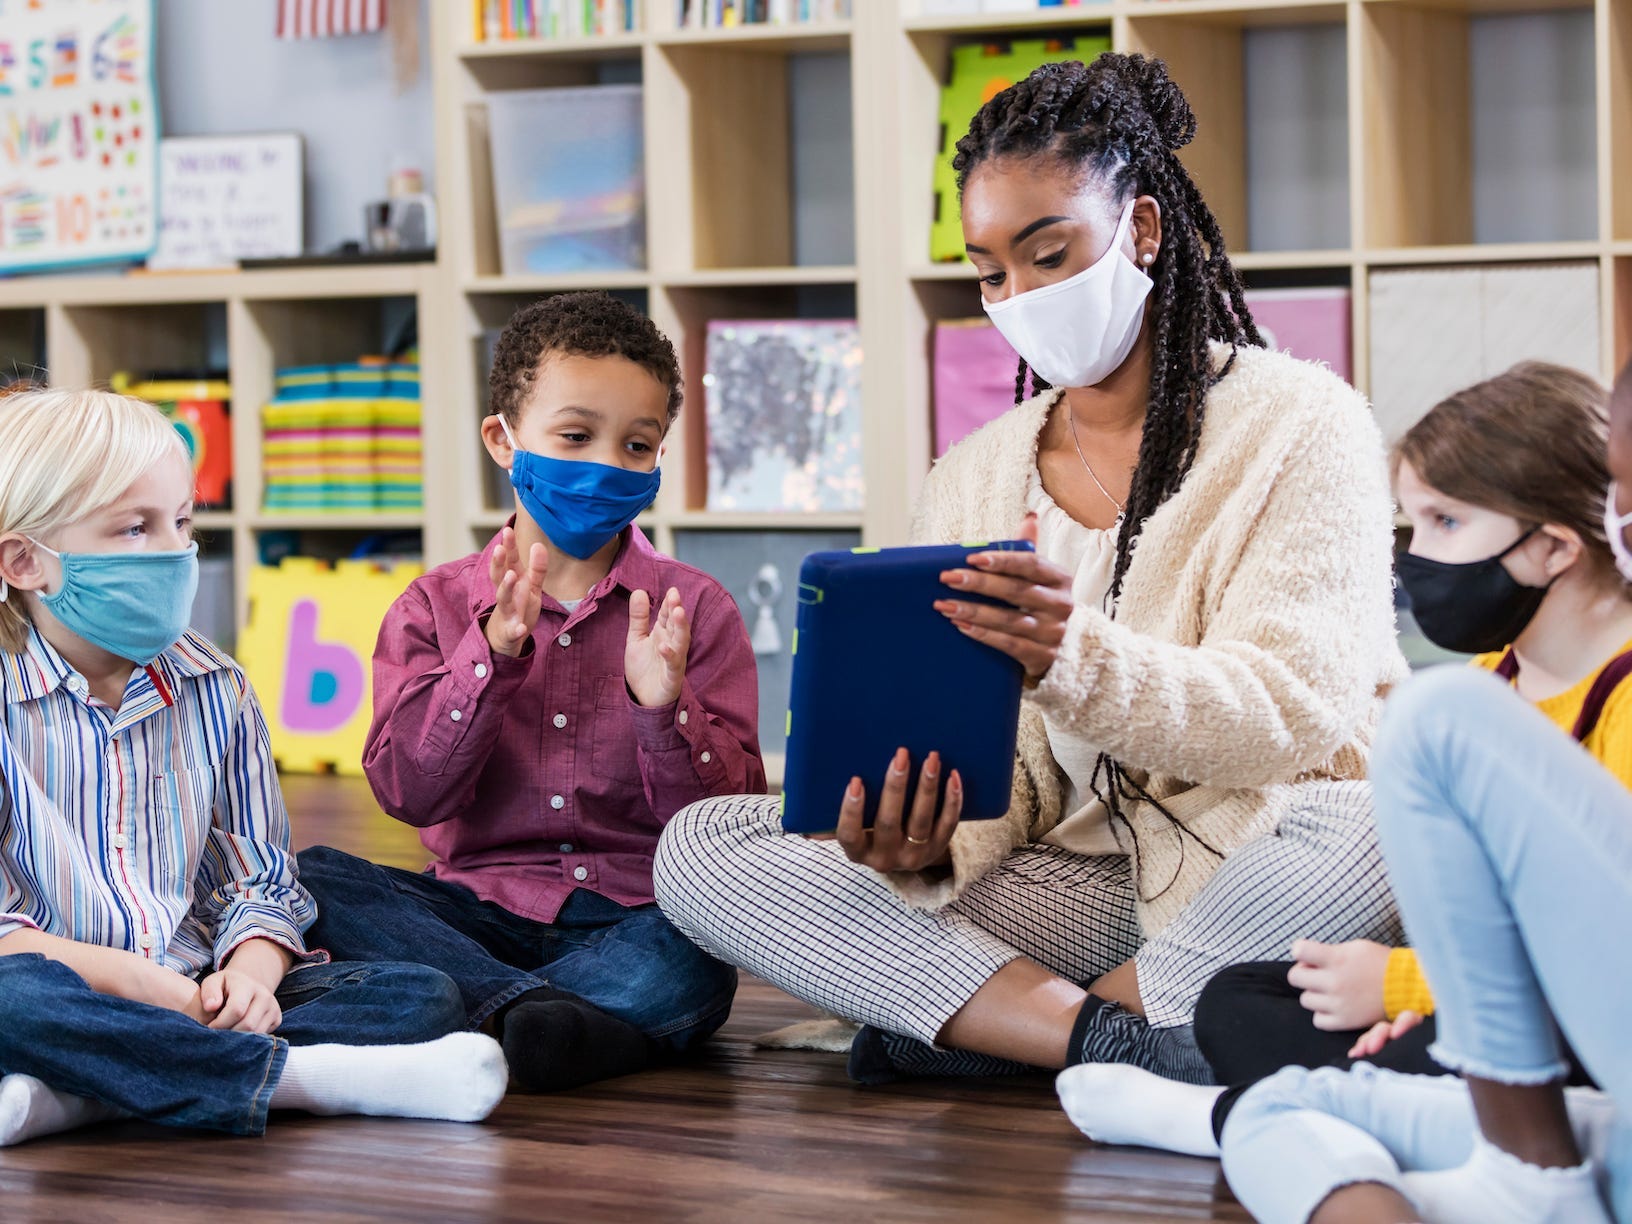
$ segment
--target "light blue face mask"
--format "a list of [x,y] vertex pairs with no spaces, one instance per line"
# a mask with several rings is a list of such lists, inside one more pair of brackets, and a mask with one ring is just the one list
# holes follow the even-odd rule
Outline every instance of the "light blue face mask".
[[196,542],[182,551],[91,553],[60,553],[36,541],[30,541],[62,563],[62,582],[56,593],[41,593],[41,602],[64,627],[86,641],[114,655],[146,666],[182,637],[188,628],[199,579]]

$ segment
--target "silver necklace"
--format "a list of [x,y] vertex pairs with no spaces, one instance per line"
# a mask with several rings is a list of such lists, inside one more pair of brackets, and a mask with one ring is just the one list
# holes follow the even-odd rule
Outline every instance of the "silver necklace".
[[1123,503],[1112,496],[1098,477],[1084,455],[1076,431],[1074,415],[1071,411],[1069,404],[1066,404],[1068,423],[1073,443],[1080,461],[1095,485],[1106,499],[1116,508],[1119,516],[1124,512],[1125,508]]

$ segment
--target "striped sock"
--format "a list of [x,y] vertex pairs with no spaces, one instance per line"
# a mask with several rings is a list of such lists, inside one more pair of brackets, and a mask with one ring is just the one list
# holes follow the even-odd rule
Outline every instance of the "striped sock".
[[1210,1066],[1199,1050],[1189,1026],[1153,1028],[1143,1019],[1119,1005],[1090,994],[1079,1012],[1067,1049],[1068,1063],[1115,1063],[1135,1066],[1173,1080],[1191,1084],[1211,1084],[1216,1082]]
[[921,1041],[867,1025],[861,1028],[852,1044],[847,1069],[850,1079],[862,1085],[878,1085],[909,1077],[959,1077],[1007,1075],[1033,1073],[1040,1070],[1023,1063],[961,1050],[941,1050]]

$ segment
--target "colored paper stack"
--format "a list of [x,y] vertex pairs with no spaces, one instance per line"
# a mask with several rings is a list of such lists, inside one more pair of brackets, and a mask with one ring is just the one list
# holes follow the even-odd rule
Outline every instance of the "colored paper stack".
[[371,511],[418,511],[422,505],[421,408],[417,365],[365,360],[355,364],[287,368],[276,375],[274,400],[263,408],[265,509],[270,512],[311,513],[365,513]]

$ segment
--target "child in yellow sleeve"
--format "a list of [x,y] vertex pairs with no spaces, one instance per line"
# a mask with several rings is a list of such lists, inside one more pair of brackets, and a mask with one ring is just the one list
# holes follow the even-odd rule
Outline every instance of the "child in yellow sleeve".
[[[1570,734],[1628,788],[1632,790],[1632,640],[1628,640],[1611,661],[1560,694],[1535,700],[1533,704],[1565,733]],[[1429,1017],[1434,1011],[1433,997],[1412,949],[1396,947],[1386,958],[1382,981],[1382,1010],[1385,1021],[1396,1022],[1403,1016]],[[1500,673],[1511,668],[1518,654],[1513,650],[1480,654],[1473,664]],[[1392,1023],[1387,1030],[1378,1027],[1357,1045],[1364,1053],[1379,1050],[1385,1033],[1393,1033]],[[1369,993],[1363,979],[1352,984],[1353,992],[1363,998]]]
[[[1410,552],[1399,560],[1399,577],[1419,626],[1432,641],[1497,674],[1632,789],[1632,586],[1620,575],[1606,530],[1608,395],[1596,379],[1544,363],[1526,363],[1442,401],[1403,437],[1392,455],[1396,494],[1413,528]],[[1128,1067],[1079,1067],[1061,1076],[1061,1100],[1079,1127],[1100,1142],[1131,1143],[1217,1156],[1217,1137],[1236,1099],[1254,1082],[1287,1066],[1318,1067],[1363,1058],[1387,1069],[1418,1074],[1443,1074],[1427,1051],[1434,1038],[1433,998],[1413,951],[1361,940],[1332,945],[1300,939],[1291,947],[1293,961],[1241,964],[1220,972],[1203,991],[1195,1015],[1194,1038],[1226,1090],[1177,1084]]]

